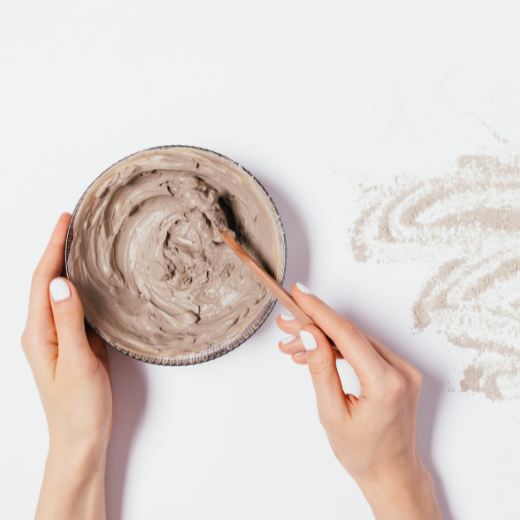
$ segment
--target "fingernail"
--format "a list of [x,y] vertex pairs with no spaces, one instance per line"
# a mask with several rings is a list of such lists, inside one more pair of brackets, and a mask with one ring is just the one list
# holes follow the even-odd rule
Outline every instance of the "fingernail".
[[295,339],[295,336],[288,336],[283,338],[279,341],[283,344],[285,344],[289,343]]
[[314,350],[318,347],[317,342],[313,335],[311,333],[307,331],[301,330],[300,333],[300,337],[302,341],[306,351],[313,350]]
[[60,278],[55,278],[57,279],[52,280],[49,287],[51,296],[55,302],[59,302],[65,300],[71,296],[70,288],[68,284],[64,280]]
[[283,314],[280,314],[281,319],[285,321],[291,321],[295,319],[295,317],[293,315],[285,313],[281,313]]
[[302,292],[306,294],[311,294],[311,291],[304,285],[298,282],[297,281],[296,285],[298,289]]

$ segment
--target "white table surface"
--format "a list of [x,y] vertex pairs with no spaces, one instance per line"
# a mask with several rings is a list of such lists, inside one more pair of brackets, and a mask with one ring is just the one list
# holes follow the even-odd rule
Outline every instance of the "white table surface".
[[[189,144],[213,149],[240,162],[262,181],[278,206],[288,235],[287,287],[298,280],[418,366],[425,373],[419,412],[420,450],[433,476],[445,520],[520,519],[520,415],[518,402],[496,402],[459,392],[460,373],[473,353],[463,353],[434,332],[413,335],[410,305],[430,272],[425,264],[356,264],[349,246],[349,229],[359,209],[352,187],[359,183],[383,182],[398,174],[425,176],[446,171],[459,155],[477,153],[518,153],[520,104],[518,8],[514,2],[358,2],[322,1],[205,2],[61,1],[5,3],[0,19],[1,253],[0,388],[3,396],[0,435],[0,517],[25,520],[34,514],[49,439],[43,410],[19,341],[25,321],[31,275],[61,211],[71,211],[89,182],[112,163],[139,149],[166,144]],[[373,519],[360,491],[334,458],[318,421],[309,373],[278,352],[275,317],[282,309],[279,305],[260,331],[239,349],[222,358],[199,366],[175,368],[149,366],[110,351],[116,409],[107,467],[107,507],[109,520],[172,519]],[[344,362],[341,368],[346,388],[355,388],[356,380]],[[494,138],[493,132],[508,139],[507,145]]]

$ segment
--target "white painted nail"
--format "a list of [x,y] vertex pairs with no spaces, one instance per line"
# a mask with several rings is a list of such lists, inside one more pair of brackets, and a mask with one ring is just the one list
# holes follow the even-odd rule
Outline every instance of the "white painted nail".
[[57,279],[52,280],[49,287],[50,293],[54,301],[55,302],[59,302],[64,300],[70,297],[71,293],[69,285],[64,280],[60,278],[55,278]]
[[291,321],[295,319],[295,317],[293,315],[285,313],[281,313],[283,314],[280,314],[281,319],[285,321]]
[[283,338],[279,341],[283,344],[287,344],[294,340],[295,338],[295,336],[288,336]]
[[313,350],[314,350],[318,347],[317,342],[313,335],[310,332],[302,330],[300,332],[300,337],[304,346],[306,351]]
[[298,282],[297,281],[296,285],[299,290],[305,294],[311,294],[311,291],[304,285]]

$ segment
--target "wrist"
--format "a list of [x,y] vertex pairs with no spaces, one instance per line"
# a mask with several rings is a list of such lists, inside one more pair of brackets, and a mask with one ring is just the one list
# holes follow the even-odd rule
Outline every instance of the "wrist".
[[51,440],[47,460],[47,466],[59,471],[64,477],[74,480],[83,479],[104,473],[106,460],[107,446],[105,443],[97,442],[80,442],[73,444]]
[[373,510],[376,520],[443,520],[436,501],[435,493],[432,478],[421,460],[417,455],[411,463],[401,465],[397,464],[391,469],[383,472],[370,479],[357,479],[358,484]]
[[81,520],[105,520],[105,502],[104,479],[106,460],[106,448],[99,444],[78,443],[74,445],[64,443],[60,444],[54,439],[50,444],[41,492],[36,515],[36,520],[76,519]]

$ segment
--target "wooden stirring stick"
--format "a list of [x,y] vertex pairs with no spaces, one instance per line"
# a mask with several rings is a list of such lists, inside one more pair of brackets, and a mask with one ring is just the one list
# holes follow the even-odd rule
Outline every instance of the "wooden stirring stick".
[[[289,293],[275,280],[253,259],[249,255],[228,233],[223,223],[215,221],[215,226],[226,243],[246,265],[266,288],[289,310],[301,325],[310,324],[315,325],[312,319],[304,313]],[[360,329],[367,339],[378,352],[387,348],[369,334]],[[338,350],[331,339],[327,336],[334,350]],[[339,357],[344,357],[340,353]]]
[[219,222],[215,222],[215,226],[226,243],[271,293],[288,309],[301,325],[308,324],[314,324],[311,318],[306,315],[301,309],[290,294],[275,280],[253,259],[249,255],[229,234],[223,224]]

